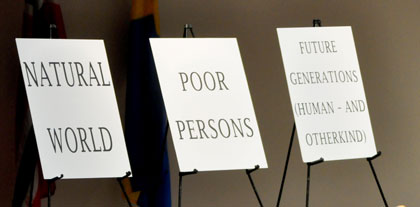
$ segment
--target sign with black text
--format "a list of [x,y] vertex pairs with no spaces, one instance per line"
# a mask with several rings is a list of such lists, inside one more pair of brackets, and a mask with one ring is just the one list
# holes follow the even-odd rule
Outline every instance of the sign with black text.
[[172,136],[181,172],[191,171],[195,169],[199,171],[250,169],[257,165],[263,168],[268,168],[254,110],[236,38],[150,38],[151,45],[168,118]]
[[311,162],[322,158],[327,161],[370,157],[377,154],[361,75],[354,42],[351,27],[312,27],[310,28],[278,28],[277,30],[289,92],[297,129],[302,156],[304,162]]
[[65,179],[73,178],[123,177],[127,171],[131,171],[113,85],[103,40],[69,40],[47,39],[21,39],[16,40],[23,77],[29,103],[44,179],[50,179],[63,174]]

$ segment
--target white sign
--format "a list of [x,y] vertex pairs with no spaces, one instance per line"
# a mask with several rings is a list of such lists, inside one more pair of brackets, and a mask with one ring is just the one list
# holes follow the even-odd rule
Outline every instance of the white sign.
[[180,169],[183,172],[195,170],[202,171],[243,169],[254,168],[257,164],[262,168],[267,168],[265,156],[256,118],[243,67],[237,42],[235,38],[178,38],[168,39],[160,38],[154,39],[150,40],[163,96]]
[[65,40],[43,39],[16,39],[22,72],[30,107],[44,178],[50,179],[63,174],[65,178],[123,177],[127,171],[131,171],[111,76],[103,40]]
[[322,158],[326,161],[369,157],[377,154],[366,100],[351,27],[318,27],[316,28],[281,28],[277,29],[287,81],[303,159],[304,162],[311,162]]

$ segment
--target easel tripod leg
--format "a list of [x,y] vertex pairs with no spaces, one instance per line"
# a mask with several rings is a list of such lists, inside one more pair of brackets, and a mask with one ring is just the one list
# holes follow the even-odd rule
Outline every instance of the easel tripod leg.
[[182,177],[184,176],[180,175],[179,176],[179,182],[178,197],[178,207],[181,207],[181,201],[182,195],[181,197],[182,191]]
[[308,207],[309,207],[309,199],[310,183],[310,171],[311,165],[307,164],[307,179],[306,194],[306,202],[305,206]]
[[50,181],[47,181],[48,195],[48,207],[52,206],[51,205],[51,197],[50,184],[51,184]]
[[254,183],[252,178],[251,175],[252,172],[259,169],[259,165],[256,165],[254,169],[249,170],[248,168],[246,171],[246,173],[248,177],[254,192],[256,196],[260,206],[263,207],[263,205],[257,190]]
[[376,158],[380,156],[381,154],[380,150],[376,155],[370,158],[367,158],[367,160],[369,163],[370,167],[375,179],[377,185],[380,192],[382,198],[385,205],[385,207],[388,207],[388,203],[387,202],[381,186],[378,178],[376,174],[375,170],[371,161]]
[[310,184],[310,170],[312,165],[320,164],[320,163],[324,162],[324,159],[323,158],[319,158],[321,159],[312,162],[308,162],[307,165],[307,180],[306,197],[306,205],[304,206],[309,207],[309,200]]
[[121,189],[124,195],[125,199],[126,200],[129,207],[133,207],[132,206],[127,193],[122,183],[121,179],[117,179],[117,180],[119,183]]
[[56,182],[55,181],[63,178],[63,174],[62,174],[59,176],[55,177],[51,179],[45,180],[47,181],[48,197],[48,207],[52,206],[51,205],[51,190],[50,188],[52,187],[50,187],[52,183]]
[[182,177],[186,175],[197,174],[199,170],[195,169],[193,171],[189,172],[179,172],[179,181],[178,198],[178,207],[181,207],[182,191]]
[[118,178],[117,179],[118,182],[123,193],[129,207],[132,207],[130,200],[126,191],[122,183],[122,180],[129,177],[132,174],[130,173],[132,172],[128,171],[125,176]]
[[293,144],[294,136],[296,129],[296,124],[294,123],[293,125],[292,132],[288,149],[287,156],[286,160],[283,174],[281,184],[277,201],[277,205],[275,206],[279,207],[280,202],[283,190],[286,177],[288,167],[288,163],[289,163],[292,146]]

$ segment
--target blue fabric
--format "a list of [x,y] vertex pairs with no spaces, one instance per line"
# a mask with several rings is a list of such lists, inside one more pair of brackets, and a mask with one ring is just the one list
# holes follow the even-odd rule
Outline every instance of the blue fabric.
[[133,191],[141,191],[140,197],[137,203],[142,207],[171,207],[171,202],[170,183],[169,164],[166,143],[167,121],[165,109],[149,41],[149,37],[157,37],[153,15],[149,15],[132,21],[130,27],[130,67],[127,72],[127,85],[125,134],[127,147],[131,165],[133,177],[130,179]]

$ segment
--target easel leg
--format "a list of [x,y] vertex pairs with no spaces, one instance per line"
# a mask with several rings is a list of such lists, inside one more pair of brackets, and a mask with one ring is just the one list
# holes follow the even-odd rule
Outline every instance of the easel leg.
[[125,173],[127,174],[126,175],[120,178],[117,178],[117,180],[123,193],[125,198],[127,202],[129,207],[133,207],[132,206],[127,193],[122,183],[122,180],[129,177],[131,174],[131,172],[129,171]]
[[129,207],[133,207],[132,206],[127,193],[122,183],[121,179],[117,179],[119,183],[121,189],[123,193]]
[[307,179],[306,196],[306,205],[304,206],[309,207],[309,200],[310,184],[310,169],[312,165],[315,165],[323,162],[324,160],[323,158],[319,158],[321,159],[312,162],[308,162],[307,165]]
[[50,186],[51,182],[49,181],[47,181],[48,195],[48,207],[52,206],[51,205],[51,195]]
[[380,156],[381,154],[380,150],[376,155],[370,158],[367,158],[367,162],[368,161],[373,174],[377,185],[380,192],[382,198],[385,205],[385,207],[388,207],[387,200],[386,202],[385,196],[384,194],[378,178],[376,174],[375,170],[371,161],[376,158]]
[[179,183],[178,198],[178,207],[181,207],[181,201],[182,195],[181,197],[182,191],[182,177],[184,176],[180,175],[179,176]]
[[294,122],[291,136],[288,150],[286,160],[283,174],[281,184],[277,201],[277,205],[275,206],[279,207],[280,202],[283,190],[286,177],[288,166],[288,165],[290,158],[291,151],[294,139],[294,135],[296,130],[296,125]]
[[311,165],[309,164],[307,164],[307,178],[306,193],[306,205],[304,206],[308,207],[309,205],[309,200],[310,184],[310,171]]
[[[288,168],[288,164],[290,159],[291,149],[293,144],[294,136],[296,128],[296,124],[294,122],[293,127],[288,150],[283,175],[281,184],[277,201],[276,207],[279,207],[283,190],[287,172]],[[313,27],[317,27],[315,26],[321,27],[321,20],[317,19],[314,19],[313,22]],[[308,173],[310,170],[308,165],[308,167]],[[308,198],[308,195],[307,196]]]
[[179,172],[179,184],[178,199],[178,207],[181,207],[182,191],[182,177],[186,175],[189,175],[198,173],[198,171],[199,170],[195,169],[191,172]]
[[51,207],[51,190],[50,188],[52,187],[50,187],[53,182],[55,182],[55,181],[63,178],[63,174],[61,174],[61,175],[48,180],[47,181],[48,197],[48,207]]
[[259,165],[256,165],[254,169],[248,170],[250,169],[246,169],[246,173],[249,179],[254,192],[256,196],[260,206],[263,207],[262,201],[261,200],[257,191],[255,185],[251,176],[251,173],[254,172],[254,171],[259,169]]

